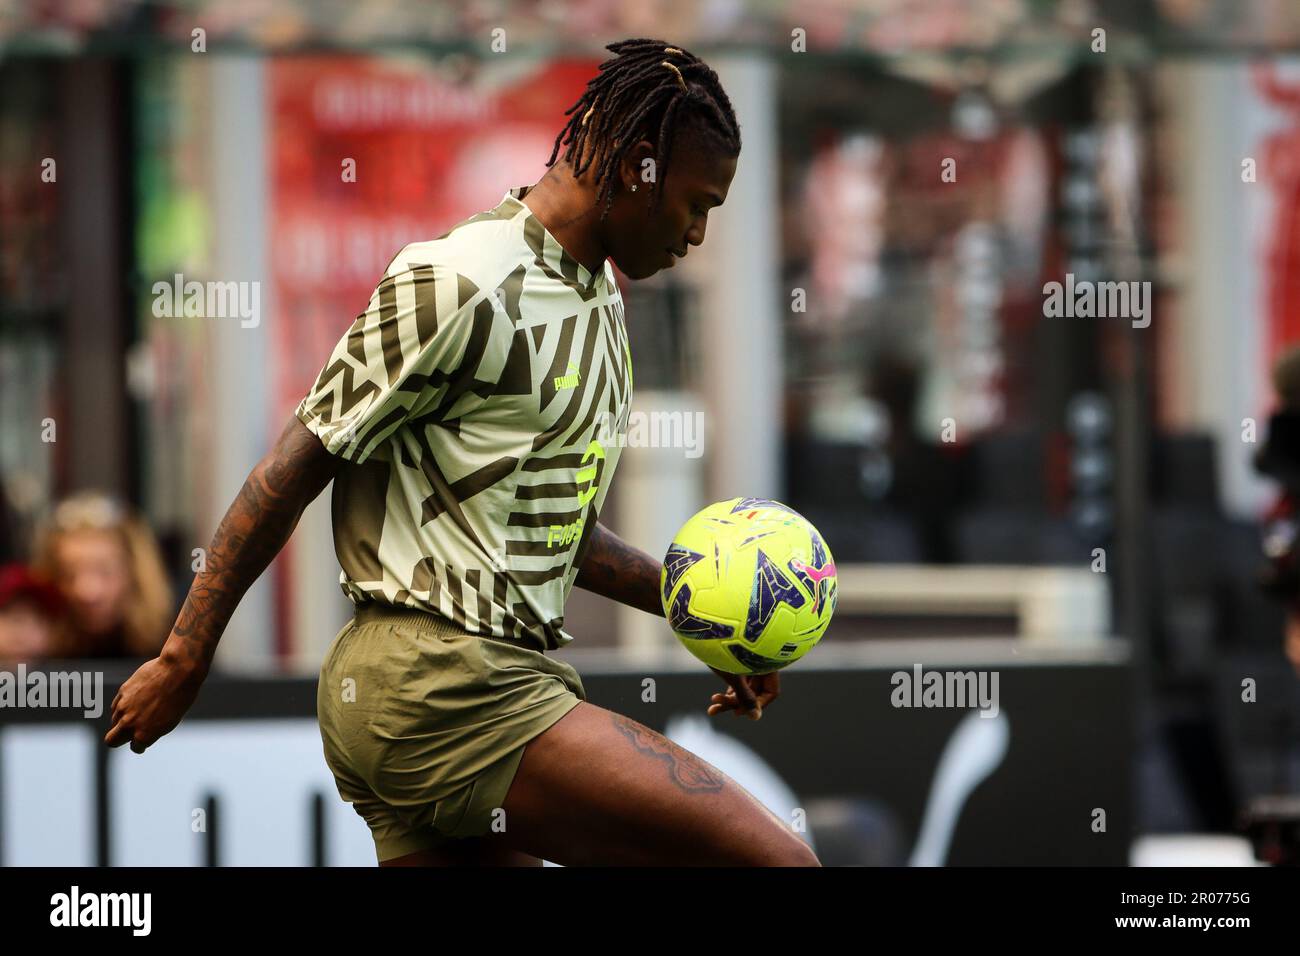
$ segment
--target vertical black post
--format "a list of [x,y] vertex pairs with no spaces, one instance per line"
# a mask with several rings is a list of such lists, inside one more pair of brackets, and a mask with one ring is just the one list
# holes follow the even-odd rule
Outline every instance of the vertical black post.
[[[95,823],[95,862],[98,867],[108,867],[112,865],[111,826],[111,799],[108,766],[110,755],[109,748],[101,742],[103,734],[99,734],[95,742],[94,753],[94,801]],[[107,733],[107,726],[102,733]]]
[[215,794],[209,793],[206,798],[205,804],[206,824],[206,839],[204,845],[204,858],[203,865],[207,867],[215,867],[220,866],[219,850],[219,830],[218,799]]
[[324,822],[325,810],[324,796],[318,791],[313,791],[311,798],[311,803],[309,815],[311,829],[310,833],[311,863],[313,867],[326,867],[326,842]]

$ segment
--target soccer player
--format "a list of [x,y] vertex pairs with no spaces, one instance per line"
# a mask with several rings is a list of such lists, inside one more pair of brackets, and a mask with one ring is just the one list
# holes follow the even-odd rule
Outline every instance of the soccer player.
[[[497,207],[469,218],[438,239],[407,245],[389,265],[367,308],[344,335],[269,454],[255,467],[224,518],[160,656],[140,668],[115,696],[106,743],[141,752],[176,726],[197,695],[220,636],[241,597],[289,537],[303,510],[332,479],[333,530],[343,589],[356,606],[355,618],[336,636],[322,665],[317,704],[324,750],[341,795],[369,823],[381,865],[541,864],[817,865],[816,857],[791,828],[718,770],[638,722],[588,703],[577,671],[548,654],[573,639],[562,629],[565,598],[574,584],[658,616],[660,564],[597,523],[627,427],[633,373],[613,263],[632,280],[651,276],[703,242],[709,210],[725,201],[741,149],[737,120],[715,72],[691,53],[659,40],[619,41],[572,109],[539,183],[510,189]],[[776,674],[748,678],[714,671],[730,685],[706,711],[759,717],[779,692]]]

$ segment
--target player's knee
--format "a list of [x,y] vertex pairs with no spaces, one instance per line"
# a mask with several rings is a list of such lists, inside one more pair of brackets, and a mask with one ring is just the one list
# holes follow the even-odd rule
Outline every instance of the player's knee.
[[779,848],[775,854],[773,862],[766,864],[770,866],[803,867],[821,867],[820,862],[813,850],[808,845],[798,838],[792,838],[789,842]]
[[753,847],[744,865],[753,866],[798,867],[821,867],[820,862],[813,850],[801,839],[790,831],[778,827],[773,830],[771,838],[763,841]]

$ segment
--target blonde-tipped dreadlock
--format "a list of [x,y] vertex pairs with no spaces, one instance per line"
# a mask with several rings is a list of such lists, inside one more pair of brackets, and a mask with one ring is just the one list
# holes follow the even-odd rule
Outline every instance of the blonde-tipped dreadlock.
[[[628,39],[605,47],[617,56],[600,64],[599,73],[588,84],[581,98],[564,114],[571,117],[557,137],[548,165],[554,165],[562,145],[576,177],[596,163],[597,202],[603,202],[602,221],[607,214],[618,182],[616,172],[623,152],[644,138],[655,144],[656,181],[665,182],[671,154],[678,129],[688,127],[709,137],[728,156],[738,156],[741,147],[739,128],[731,104],[715,72],[690,52],[653,39]],[[657,206],[662,189],[649,190],[651,204]]]

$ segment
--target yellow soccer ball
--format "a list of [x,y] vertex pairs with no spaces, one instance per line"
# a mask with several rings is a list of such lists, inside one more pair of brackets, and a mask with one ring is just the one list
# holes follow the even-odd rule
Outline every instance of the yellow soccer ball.
[[763,498],[736,498],[710,505],[691,518],[676,535],[665,557],[660,581],[662,605],[671,628],[687,649],[708,665],[730,674],[762,674],[788,666],[811,650],[825,633],[836,604],[836,570],[832,554],[816,527],[788,506]]

